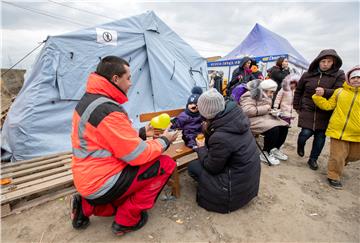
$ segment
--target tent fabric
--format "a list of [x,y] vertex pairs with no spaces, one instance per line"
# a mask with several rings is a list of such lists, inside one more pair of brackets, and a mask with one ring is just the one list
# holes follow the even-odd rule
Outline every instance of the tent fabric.
[[206,60],[199,55],[193,48],[184,41],[151,11],[143,14],[97,26],[62,35],[49,37],[34,64],[30,73],[9,112],[2,131],[2,148],[12,154],[12,160],[21,160],[49,154],[71,150],[71,125],[72,115],[77,102],[84,94],[88,75],[95,70],[101,58],[110,55],[122,57],[130,63],[132,79],[132,86],[128,93],[129,101],[124,106],[133,122],[134,127],[140,127],[139,115],[143,113],[184,107],[194,85],[207,89],[207,67]]
[[243,58],[244,56],[257,57],[262,57],[278,55],[288,55],[289,61],[295,64],[304,68],[307,68],[309,64],[306,60],[286,39],[275,33],[256,23],[252,30],[242,42],[235,49],[225,56],[217,61],[231,60]]

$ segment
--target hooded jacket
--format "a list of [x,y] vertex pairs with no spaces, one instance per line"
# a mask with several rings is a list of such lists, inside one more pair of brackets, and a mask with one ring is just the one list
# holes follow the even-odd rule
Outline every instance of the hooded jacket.
[[247,70],[244,69],[244,64],[245,66],[246,62],[250,61],[253,63],[251,64],[256,64],[252,59],[248,57],[244,57],[238,67],[234,70],[232,74],[232,78],[230,82],[228,83],[227,88],[227,93],[230,97],[233,88],[237,86],[238,84],[243,83],[247,84],[246,83],[256,78],[252,74],[252,72],[250,68]]
[[88,199],[96,199],[106,194],[115,184],[126,166],[136,166],[144,164],[158,157],[169,146],[169,141],[164,137],[153,140],[143,141],[139,136],[138,132],[133,128],[125,110],[120,105],[128,101],[126,95],[115,85],[102,76],[92,73],[90,75],[87,83],[86,92],[77,105],[74,112],[72,126],[72,145],[73,149],[72,166],[72,170],[75,187],[82,196]]
[[230,101],[226,103],[224,111],[211,120],[205,133],[205,142],[206,146],[196,149],[199,159],[204,168],[200,176],[197,194],[197,201],[200,206],[208,210],[223,213],[228,213],[242,207],[258,194],[260,175],[260,162],[259,155],[254,138],[249,128],[249,120],[235,102]]
[[360,66],[356,66],[350,70],[347,74],[347,79],[342,88],[336,89],[334,93],[328,100],[321,96],[313,95],[312,98],[314,102],[320,109],[325,110],[334,110],[332,115],[330,119],[328,127],[326,131],[326,135],[333,138],[346,141],[355,142],[360,142],[360,88],[351,86],[349,82],[349,76],[351,72],[356,70],[360,70]]
[[283,81],[282,83],[282,87],[277,94],[274,104],[274,108],[280,108],[281,113],[282,111],[282,116],[290,118],[294,117],[293,108],[293,104],[294,94],[295,90],[291,90],[290,83],[291,82],[298,82],[300,76],[296,74],[291,74],[287,76],[286,76]]
[[250,128],[253,134],[260,134],[265,132],[276,126],[287,126],[287,123],[281,119],[273,116],[269,114],[270,108],[271,110],[272,99],[265,94],[261,88],[259,80],[253,80],[248,84],[250,91],[248,91],[241,96],[239,104],[245,114],[249,117],[250,123]]
[[[304,73],[300,79],[294,94],[294,100],[293,105],[294,109],[298,111],[299,114],[298,125],[300,127],[314,130],[319,129],[326,130],[332,111],[328,111],[322,110],[316,107],[312,99],[312,95],[315,94],[315,90],[318,86],[324,88],[325,92],[324,97],[327,99],[331,97],[335,89],[342,87],[345,80],[345,74],[340,68],[342,64],[342,60],[333,49],[328,49],[320,52],[320,54],[313,61],[310,65],[308,71]],[[334,56],[335,61],[331,69],[323,73],[319,68],[319,62],[326,56]]]

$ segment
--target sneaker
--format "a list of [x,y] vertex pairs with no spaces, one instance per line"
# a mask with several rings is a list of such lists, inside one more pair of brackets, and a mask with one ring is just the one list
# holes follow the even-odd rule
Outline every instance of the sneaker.
[[305,156],[304,155],[304,150],[305,144],[303,144],[299,142],[297,144],[297,154],[301,157]]
[[[280,164],[280,161],[277,159],[270,153],[270,156],[265,150],[264,152],[260,154],[260,160],[266,163],[270,162],[271,165],[276,165]],[[265,154],[267,158],[265,158],[265,155],[264,157],[263,153]]]
[[141,218],[139,222],[136,225],[132,226],[125,226],[118,224],[114,221],[112,224],[112,231],[115,235],[120,236],[132,231],[135,231],[141,228],[146,224],[148,219],[148,215],[147,212],[143,211],[142,213],[141,211]]
[[341,189],[343,188],[342,184],[339,180],[335,180],[328,178],[329,185],[334,188],[337,189]]
[[309,167],[313,170],[317,170],[318,169],[318,165],[316,160],[311,158],[310,158],[307,163],[308,163]]
[[76,194],[72,196],[71,201],[71,215],[72,225],[74,229],[84,229],[88,226],[89,222],[89,218],[83,215],[81,200],[83,200],[79,194]]
[[280,160],[287,160],[288,158],[288,156],[286,155],[278,149],[277,148],[273,148],[270,152],[271,155],[272,153],[274,157]]

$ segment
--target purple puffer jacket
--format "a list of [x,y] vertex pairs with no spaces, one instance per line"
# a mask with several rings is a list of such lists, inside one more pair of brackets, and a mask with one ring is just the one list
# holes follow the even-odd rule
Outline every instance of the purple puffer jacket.
[[246,84],[242,83],[238,85],[232,90],[231,96],[237,104],[238,102],[239,104],[240,97],[246,92],[247,92]]
[[179,129],[183,130],[183,137],[182,137],[185,143],[188,147],[192,148],[197,145],[195,139],[198,134],[202,132],[202,125],[203,119],[199,113],[190,115],[186,113],[191,111],[185,111],[181,113],[178,116],[172,120],[172,124],[171,128],[174,129]]

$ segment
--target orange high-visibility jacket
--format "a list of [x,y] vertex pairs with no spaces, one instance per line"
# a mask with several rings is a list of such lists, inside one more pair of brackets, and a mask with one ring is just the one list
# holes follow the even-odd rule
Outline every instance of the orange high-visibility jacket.
[[86,92],[77,105],[73,116],[72,131],[72,145],[73,149],[72,168],[74,183],[76,188],[81,195],[88,199],[94,199],[102,196],[115,184],[124,168],[129,165],[132,166],[142,165],[153,160],[157,157],[168,147],[169,143],[166,138],[162,137],[154,140],[145,141],[140,138],[138,132],[133,128],[125,110],[120,105],[128,101],[126,95],[115,85],[102,76],[92,73],[89,77],[87,85]]

